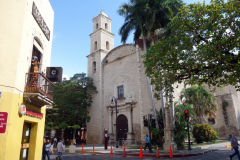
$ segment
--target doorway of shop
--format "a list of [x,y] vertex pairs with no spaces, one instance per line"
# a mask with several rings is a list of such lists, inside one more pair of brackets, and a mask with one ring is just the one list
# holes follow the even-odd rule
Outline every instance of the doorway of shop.
[[23,129],[22,138],[21,149],[20,156],[20,160],[28,160],[29,145],[30,141],[31,124],[32,123],[28,123],[24,122]]

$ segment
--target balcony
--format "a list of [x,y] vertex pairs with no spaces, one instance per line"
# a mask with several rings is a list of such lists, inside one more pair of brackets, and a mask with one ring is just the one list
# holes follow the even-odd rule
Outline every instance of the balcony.
[[52,107],[53,99],[52,95],[54,86],[54,84],[40,72],[35,72],[33,73],[26,73],[26,85],[23,96],[26,103],[28,103],[39,108],[45,106],[43,105],[47,105],[48,109]]

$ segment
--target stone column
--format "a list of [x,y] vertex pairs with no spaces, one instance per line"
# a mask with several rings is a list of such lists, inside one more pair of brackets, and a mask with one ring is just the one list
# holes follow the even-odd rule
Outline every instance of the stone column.
[[132,123],[131,110],[131,105],[129,104],[127,105],[128,119],[128,132],[131,133],[132,133]]
[[132,108],[131,104],[127,103],[126,105],[128,122],[128,129],[127,138],[125,142],[125,144],[135,144],[134,134],[132,128],[132,118],[131,111],[132,113]]
[[170,152],[170,147],[171,145],[172,152],[177,152],[177,146],[172,137],[173,137],[172,135],[173,131],[173,127],[170,123],[169,110],[168,104],[166,103],[165,111],[166,127],[164,129],[165,143],[163,144],[164,150],[164,152]]
[[114,139],[113,128],[112,129],[113,124],[112,119],[112,114],[113,110],[110,106],[108,109],[109,117],[109,123],[108,134],[110,138],[109,137],[109,142],[108,143],[110,144],[114,144],[115,143]]
[[112,130],[112,110],[110,108],[108,112],[109,114],[109,134],[112,133],[113,133]]

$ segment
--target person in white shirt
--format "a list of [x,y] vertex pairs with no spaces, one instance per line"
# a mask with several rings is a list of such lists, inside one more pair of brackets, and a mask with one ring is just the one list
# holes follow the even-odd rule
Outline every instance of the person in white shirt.
[[57,147],[57,138],[55,136],[54,141],[54,148]]
[[56,160],[58,159],[61,160],[62,153],[63,149],[63,145],[62,140],[60,140],[57,145],[57,149],[58,155],[56,158]]

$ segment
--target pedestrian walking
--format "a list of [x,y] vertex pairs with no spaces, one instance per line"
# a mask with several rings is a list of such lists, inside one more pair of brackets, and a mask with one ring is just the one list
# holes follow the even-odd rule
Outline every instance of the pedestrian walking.
[[231,150],[235,149],[233,150],[235,151],[232,155],[228,156],[230,157],[230,160],[232,160],[232,158],[236,155],[237,155],[239,160],[240,160],[240,157],[238,147],[238,140],[236,138],[236,134],[234,133],[232,134],[231,143]]
[[146,151],[146,148],[147,146],[150,151],[149,145],[149,141],[148,134],[146,134],[145,141],[145,146],[144,151]]
[[54,141],[54,148],[58,147],[57,146],[57,138],[55,136]]
[[54,153],[51,147],[51,144],[48,138],[45,144],[44,142],[43,149],[43,151],[42,160],[46,160],[45,159],[47,155],[48,160],[50,160],[50,153],[54,154],[52,153]]
[[45,148],[44,145],[46,142],[46,138],[43,138],[43,143],[42,154],[42,158],[44,153]]
[[62,152],[64,151],[63,146],[62,140],[60,140],[57,145],[57,149],[58,155],[56,158],[56,160],[61,160]]

